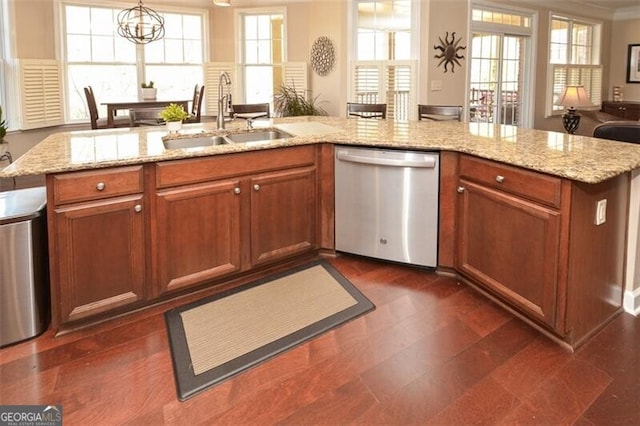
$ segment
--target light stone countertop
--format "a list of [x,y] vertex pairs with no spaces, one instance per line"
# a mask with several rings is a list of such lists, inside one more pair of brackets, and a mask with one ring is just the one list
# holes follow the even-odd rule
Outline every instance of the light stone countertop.
[[[162,139],[167,137],[165,126],[64,132],[52,134],[0,172],[0,177],[11,177],[47,174],[234,153],[247,151],[326,142],[340,144],[424,150],[450,151],[464,153],[586,183],[597,183],[640,167],[640,145],[546,131],[480,123],[438,122],[417,121],[407,122],[329,117],[293,117],[256,121],[254,128],[279,128],[296,136],[286,139],[170,150],[165,149]],[[217,131],[214,122],[185,125],[179,137],[192,137],[244,131],[245,121],[239,120],[227,124],[227,130]]]

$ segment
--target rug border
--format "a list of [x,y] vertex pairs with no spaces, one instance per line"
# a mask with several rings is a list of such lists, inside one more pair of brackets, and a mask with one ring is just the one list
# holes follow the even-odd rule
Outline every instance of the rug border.
[[[165,312],[165,317],[178,399],[183,401],[231,377],[256,366],[275,356],[291,349],[336,327],[375,309],[375,305],[347,279],[329,263],[322,258],[249,283],[169,310]],[[182,312],[223,298],[316,266],[321,266],[356,300],[356,304],[348,308],[261,347],[244,355],[198,375],[194,375],[181,316]]]

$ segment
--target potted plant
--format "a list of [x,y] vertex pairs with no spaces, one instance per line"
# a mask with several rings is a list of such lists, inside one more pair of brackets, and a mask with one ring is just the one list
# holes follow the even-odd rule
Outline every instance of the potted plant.
[[1,105],[0,108],[0,155],[4,154],[6,152],[8,143],[3,139],[6,135],[7,129],[8,127],[5,120],[3,118],[3,111]]
[[156,99],[157,91],[158,90],[154,87],[154,83],[153,81],[149,81],[149,83],[143,82],[141,85],[141,90],[142,98],[145,100],[151,100]]
[[274,95],[274,108],[277,116],[282,117],[312,115],[319,116],[323,116],[327,115],[326,111],[317,105],[318,96],[309,100],[301,93],[297,92],[295,86],[286,86],[282,85],[278,94]]
[[167,128],[171,132],[176,132],[180,130],[182,126],[182,121],[187,118],[189,118],[189,114],[185,111],[183,106],[175,103],[171,103],[160,112],[160,117],[166,122]]
[[6,132],[8,127],[5,120],[3,118],[3,113],[2,106],[0,106],[0,143],[4,143],[4,137],[6,136]]

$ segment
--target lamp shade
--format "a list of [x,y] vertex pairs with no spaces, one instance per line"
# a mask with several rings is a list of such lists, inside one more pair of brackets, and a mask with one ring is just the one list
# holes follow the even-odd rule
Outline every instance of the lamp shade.
[[592,103],[589,98],[583,86],[566,86],[563,92],[555,103],[557,105],[568,107],[583,107],[592,106]]
[[216,6],[221,6],[226,7],[231,5],[231,0],[213,0],[213,4]]

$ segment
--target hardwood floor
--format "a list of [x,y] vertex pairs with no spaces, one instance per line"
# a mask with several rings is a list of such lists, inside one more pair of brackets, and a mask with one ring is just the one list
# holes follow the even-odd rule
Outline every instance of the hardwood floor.
[[187,301],[181,300],[53,339],[50,331],[33,340],[0,350],[0,404],[62,404],[64,425],[113,424],[147,425],[248,424],[513,424],[640,425],[640,318],[622,314],[575,354],[567,351],[463,284],[452,279],[421,270],[341,255],[330,261],[377,305],[377,309],[184,402],[177,401],[163,311]]

